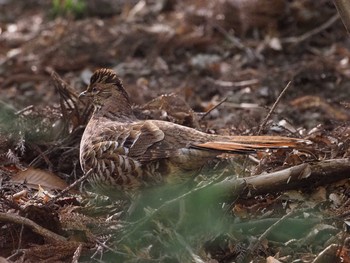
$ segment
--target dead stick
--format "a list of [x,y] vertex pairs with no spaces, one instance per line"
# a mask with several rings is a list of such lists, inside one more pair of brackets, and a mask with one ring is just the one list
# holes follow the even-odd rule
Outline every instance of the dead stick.
[[260,126],[257,134],[259,135],[265,127],[267,122],[277,106],[283,96],[287,90],[290,86],[291,85],[291,81],[289,81],[285,87],[281,92],[273,105],[267,115],[264,119]]
[[15,214],[5,213],[0,212],[0,221],[4,222],[8,222],[26,226],[30,228],[35,232],[42,236],[50,241],[57,243],[61,242],[65,242],[67,241],[65,237],[59,235],[49,230],[44,228],[33,221],[29,219]]
[[350,159],[345,158],[343,159],[334,159],[311,163],[306,163],[295,166],[279,171],[266,174],[262,174],[250,177],[229,179],[214,184],[206,189],[204,189],[213,193],[218,193],[221,197],[229,196],[237,198],[238,197],[243,198],[255,196],[261,194],[282,192],[293,189],[308,188],[320,186],[339,181],[340,180],[350,178]]
[[[292,189],[309,188],[336,182],[340,180],[350,178],[350,159],[345,158],[343,159],[334,159],[311,163],[306,163],[295,166],[279,171],[267,174],[263,174],[244,178],[237,180],[244,180],[247,187],[240,196],[255,195],[267,193],[271,193],[284,191]],[[235,182],[230,183],[226,181],[225,186],[226,190],[231,183],[232,191],[237,194],[237,185],[239,185],[236,178]]]

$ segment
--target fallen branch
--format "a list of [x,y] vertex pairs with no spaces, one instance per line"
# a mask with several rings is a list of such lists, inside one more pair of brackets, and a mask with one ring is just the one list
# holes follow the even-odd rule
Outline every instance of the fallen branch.
[[[245,178],[246,183],[249,187],[249,191],[256,194],[276,192],[306,187],[310,188],[335,182],[350,177],[350,159],[345,158],[343,159],[334,159],[318,162],[298,165],[293,167],[276,172]],[[248,193],[247,189],[246,193]]]
[[350,159],[346,158],[342,159],[334,159],[311,163],[306,163],[291,167],[280,171],[243,178],[225,180],[212,186],[213,188],[217,188],[218,192],[226,193],[227,195],[230,190],[230,195],[242,197],[269,193],[280,192],[293,189],[307,188],[320,186],[335,182],[343,179],[350,178]]
[[33,230],[36,233],[42,236],[52,243],[66,242],[67,240],[66,238],[55,233],[41,226],[29,219],[15,214],[4,213],[0,212],[0,221],[3,222],[8,222],[26,226]]

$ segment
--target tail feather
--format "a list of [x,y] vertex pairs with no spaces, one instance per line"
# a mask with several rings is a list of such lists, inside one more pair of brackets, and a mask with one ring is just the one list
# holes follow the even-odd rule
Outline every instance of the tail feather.
[[252,153],[260,150],[273,149],[298,148],[304,147],[308,144],[310,144],[310,142],[306,140],[296,138],[292,138],[277,136],[233,136],[231,137],[225,137],[224,136],[225,140],[205,142],[206,143],[193,144],[190,146],[199,149],[203,149],[220,151],[224,152],[245,153]]

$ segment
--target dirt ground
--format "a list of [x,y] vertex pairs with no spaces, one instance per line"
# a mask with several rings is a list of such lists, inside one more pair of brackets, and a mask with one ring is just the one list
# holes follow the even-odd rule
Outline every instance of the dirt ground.
[[[222,0],[100,1],[94,0],[20,1],[0,0],[0,262],[286,262],[350,262],[348,225],[350,204],[349,177],[350,171],[349,152],[350,38],[331,1],[293,0]],[[265,152],[249,156],[223,156],[208,168],[203,180],[209,182],[206,187],[196,185],[159,208],[143,204],[145,211],[140,218],[127,218],[126,213],[129,202],[95,193],[84,179],[79,162],[79,145],[82,133],[91,113],[91,106],[77,97],[88,85],[92,72],[103,67],[114,69],[121,78],[132,100],[135,114],[142,119],[160,119],[174,122],[210,133],[230,135],[282,135],[308,139],[313,143],[305,150]],[[220,192],[220,181],[228,177],[234,182],[245,179],[246,186],[241,189],[232,188],[224,199],[202,189],[216,185]],[[287,174],[288,181],[274,181],[273,185],[254,184],[265,176],[266,172],[275,173],[277,179]],[[181,209],[180,199],[186,199],[185,208]]]

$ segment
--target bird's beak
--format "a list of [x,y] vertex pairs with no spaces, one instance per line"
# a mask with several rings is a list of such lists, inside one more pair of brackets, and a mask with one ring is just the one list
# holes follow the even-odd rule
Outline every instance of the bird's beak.
[[85,98],[83,97],[87,97],[87,91],[84,91],[80,93],[78,97],[80,99]]

